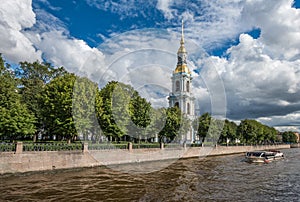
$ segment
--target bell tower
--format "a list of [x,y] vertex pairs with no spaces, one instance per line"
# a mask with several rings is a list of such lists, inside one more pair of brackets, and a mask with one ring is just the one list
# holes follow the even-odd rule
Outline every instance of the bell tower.
[[[192,76],[187,64],[187,52],[185,48],[184,35],[184,31],[183,20],[182,25],[181,35],[180,46],[177,52],[177,64],[175,70],[174,70],[171,78],[172,80],[172,92],[170,93],[168,98],[169,102],[169,107],[178,107],[187,118],[192,121],[195,116],[194,99],[192,92]],[[190,142],[194,140],[192,128],[184,138],[184,141]]]

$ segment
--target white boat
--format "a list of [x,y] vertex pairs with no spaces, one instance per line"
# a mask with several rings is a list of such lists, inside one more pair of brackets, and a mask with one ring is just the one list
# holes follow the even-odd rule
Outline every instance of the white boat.
[[284,158],[284,157],[283,153],[277,150],[272,150],[268,151],[259,151],[247,152],[246,155],[246,161],[250,163],[269,163],[271,161]]

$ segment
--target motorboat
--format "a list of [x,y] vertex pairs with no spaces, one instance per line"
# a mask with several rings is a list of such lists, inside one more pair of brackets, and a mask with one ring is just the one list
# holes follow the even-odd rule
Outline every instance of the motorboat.
[[271,150],[269,151],[259,151],[247,152],[245,157],[247,162],[252,163],[268,163],[274,160],[276,160],[284,158],[284,157],[283,153],[277,150]]

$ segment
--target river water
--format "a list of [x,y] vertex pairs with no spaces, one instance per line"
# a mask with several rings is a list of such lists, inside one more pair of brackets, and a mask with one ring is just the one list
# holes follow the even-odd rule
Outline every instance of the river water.
[[[179,160],[165,168],[155,172],[138,174],[124,173],[111,168],[104,167],[49,171],[45,172],[34,172],[22,174],[4,175],[0,176],[0,201],[290,201],[300,201],[300,149],[288,149],[282,150],[287,158],[267,164],[249,164],[243,161],[244,154],[213,157],[184,159]],[[151,162],[148,166],[155,166],[155,162]]]

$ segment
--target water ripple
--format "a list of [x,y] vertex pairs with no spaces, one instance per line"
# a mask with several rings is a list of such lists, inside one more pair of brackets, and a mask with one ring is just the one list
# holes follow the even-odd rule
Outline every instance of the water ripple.
[[[236,155],[202,158],[203,159],[195,158],[180,160],[163,169],[156,172],[144,174],[136,174],[137,172],[122,173],[115,170],[104,167],[51,171],[45,172],[34,172],[30,173],[0,176],[1,187],[0,188],[0,201],[247,201],[299,201],[300,195],[300,149],[283,150],[287,157],[285,159],[267,164],[249,164],[242,161],[244,155]],[[145,166],[154,167],[157,165],[154,161]],[[131,169],[136,168],[132,165]]]

